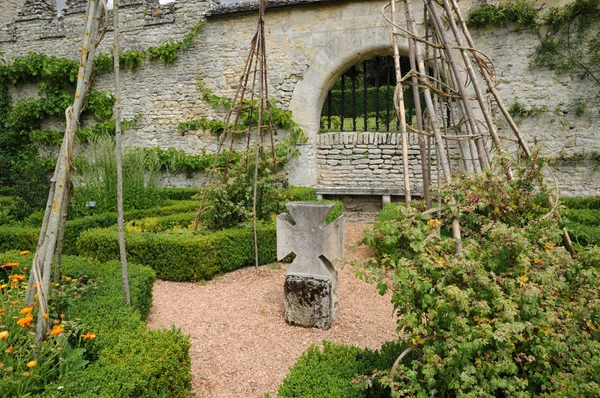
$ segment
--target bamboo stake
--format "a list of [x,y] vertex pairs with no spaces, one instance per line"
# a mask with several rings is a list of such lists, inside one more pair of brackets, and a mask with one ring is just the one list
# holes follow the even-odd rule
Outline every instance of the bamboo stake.
[[[481,72],[487,84],[490,91],[495,99],[498,106],[516,137],[519,144],[525,153],[527,157],[531,157],[532,153],[527,144],[521,135],[519,129],[504,104],[501,96],[495,86],[496,84],[485,67],[482,67],[481,62],[477,57],[476,60],[480,66]],[[461,29],[470,47],[475,48],[474,43],[456,0],[452,0],[452,5],[456,16],[461,26]]]
[[114,46],[113,50],[114,76],[114,81],[115,87],[114,91],[115,101],[114,106],[115,128],[116,132],[115,137],[116,166],[117,170],[117,201],[118,223],[118,238],[122,277],[124,300],[126,305],[130,306],[130,292],[128,274],[128,267],[126,251],[126,244],[124,230],[123,187],[123,158],[121,120],[120,78],[120,60],[119,53],[120,49],[119,0],[114,0],[113,4],[114,32]]
[[[75,134],[78,128],[78,121],[83,105],[85,95],[89,86],[93,60],[97,44],[97,39],[100,22],[104,6],[101,2],[89,1],[87,18],[81,53],[76,92],[73,105],[66,110],[67,125],[53,180],[54,188],[54,193],[51,206],[48,210],[46,228],[39,233],[44,235],[41,246],[36,252],[32,266],[35,282],[38,287],[39,308],[36,329],[36,341],[39,345],[48,333],[48,298],[52,263],[57,243],[59,229],[62,216],[66,210],[63,206],[65,202],[65,194],[70,183],[70,173],[72,166],[73,150]],[[33,297],[33,285],[29,294]]]
[[[418,134],[419,147],[421,160],[422,179],[423,189],[423,195],[427,208],[431,208],[431,197],[429,187],[431,178],[430,177],[430,169],[428,164],[427,151],[427,140],[425,136],[421,134]],[[413,98],[415,105],[417,124],[417,129],[420,131],[424,131],[422,110],[417,77],[413,75],[411,79],[412,84]],[[417,67],[415,57],[415,41],[413,38],[409,38],[409,59],[411,71],[416,71]],[[406,2],[411,0],[404,0],[406,14]],[[406,18],[407,22],[409,18],[407,14]]]
[[54,269],[54,273],[53,282],[58,283],[60,279],[64,239],[65,227],[66,227],[67,213],[68,206],[72,195],[73,188],[72,183],[68,183],[65,188],[66,189],[61,210],[61,216],[59,229],[57,246],[56,253],[56,263]]
[[[425,87],[423,91],[430,118],[432,128],[434,132],[439,161],[443,174],[446,183],[450,183],[452,179],[447,155],[445,151],[443,140],[434,107],[429,88]],[[455,250],[458,255],[462,255],[462,240],[460,230],[460,225],[457,218],[452,223],[453,234],[455,241]],[[410,0],[406,2],[406,7],[408,30],[414,35],[418,34],[412,11],[412,3]],[[424,76],[426,76],[425,66],[419,42],[415,41],[415,53],[417,60],[417,65],[420,73]]]
[[[474,134],[481,134],[477,125],[473,114],[471,108],[468,104],[470,104],[469,96],[466,91],[465,84],[463,80],[457,63],[454,57],[453,49],[444,31],[444,27],[440,18],[437,12],[436,6],[432,0],[425,0],[438,34],[442,40],[448,62],[450,65],[452,70],[462,99],[470,128]],[[481,138],[476,138],[475,143],[477,149],[479,161],[482,169],[489,168],[489,165],[483,144]]]
[[[463,43],[458,30],[449,1],[447,0],[443,0],[443,5],[446,12],[447,19],[449,23],[457,44],[460,48],[460,52],[472,83],[476,94],[476,97],[482,111],[487,127],[489,133],[492,139],[493,146],[500,155],[503,151],[500,140],[497,134],[497,130],[491,116],[491,113],[486,104],[480,86],[479,80],[475,73],[468,53],[463,47]],[[506,160],[502,162],[508,179],[511,180],[513,176],[509,163]]]
[[396,114],[400,121],[402,142],[402,158],[404,178],[404,186],[405,202],[407,207],[410,207],[411,196],[408,157],[408,149],[405,108],[402,85],[402,76],[400,64],[400,59],[397,41],[396,18],[396,9],[395,4],[396,0],[390,0],[391,10],[391,18],[392,24],[391,28],[396,80],[396,87],[394,93],[394,102]]

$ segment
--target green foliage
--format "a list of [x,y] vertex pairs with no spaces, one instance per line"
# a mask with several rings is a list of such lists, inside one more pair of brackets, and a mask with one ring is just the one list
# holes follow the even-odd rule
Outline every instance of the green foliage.
[[562,214],[563,216],[563,220],[565,219],[585,225],[596,226],[600,226],[600,209],[565,209]]
[[184,201],[190,200],[203,192],[203,188],[158,188],[157,190],[159,195],[165,200]]
[[288,201],[295,201],[293,202],[302,201],[317,201],[317,196],[316,192],[314,188],[304,187],[297,187],[293,186],[286,189],[286,196]]
[[150,396],[165,396],[182,397],[187,396],[191,381],[188,337],[183,335],[177,330],[147,330],[143,321],[147,318],[152,302],[152,288],[156,275],[151,269],[129,262],[129,279],[131,291],[131,307],[124,306],[120,265],[118,261],[101,264],[88,259],[82,259],[66,256],[62,268],[64,274],[73,277],[80,275],[98,276],[100,283],[98,287],[66,310],[66,316],[79,319],[97,336],[89,350],[92,363],[80,376],[71,378],[62,383],[61,395],[81,397]]
[[[81,179],[81,185],[74,190],[70,211],[77,215],[87,215],[92,211],[99,212],[116,211],[117,197],[115,142],[112,137],[103,137],[92,140],[82,151],[82,156],[75,159],[74,165],[77,173]],[[155,183],[159,166],[157,157],[150,156],[141,148],[126,149],[123,158],[123,197],[125,210],[150,208],[159,205],[162,199],[157,192]],[[94,211],[89,209],[86,204],[91,201],[95,202]]]
[[512,117],[520,116],[521,117],[536,117],[541,115],[544,113],[548,112],[548,107],[545,105],[540,106],[534,105],[531,108],[527,109],[525,105],[517,101],[512,104],[509,108],[508,111]]
[[370,380],[375,371],[389,368],[406,347],[395,342],[386,343],[379,351],[373,351],[352,346],[334,344],[323,340],[323,348],[313,345],[306,350],[290,370],[290,374],[286,376],[278,390],[278,398],[293,397],[333,397],[389,397],[389,389],[384,388],[375,381],[370,383],[368,389],[358,380]]
[[[366,271],[366,277],[378,282],[380,293],[392,289],[392,301],[404,332],[401,341],[412,345],[419,355],[417,360],[403,362],[395,376],[394,389],[399,393],[415,396],[454,396],[463,394],[477,396],[597,396],[600,392],[598,370],[600,362],[600,301],[597,296],[596,281],[600,273],[593,250],[582,254],[576,261],[560,246],[561,230],[557,217],[544,218],[543,198],[550,194],[543,190],[537,195],[534,183],[541,177],[540,164],[536,157],[513,181],[487,173],[475,176],[456,176],[452,185],[442,186],[436,193],[446,205],[440,219],[428,219],[415,210],[400,209],[397,220],[379,222],[365,240],[379,250],[380,255]],[[463,231],[463,255],[456,255],[452,239],[440,235],[440,229],[449,225],[454,217],[459,217]],[[391,379],[383,376],[382,383],[390,385]]]
[[[534,66],[550,68],[558,73],[567,73],[578,76],[582,79],[589,79],[596,83],[600,83],[600,35],[599,31],[600,13],[600,0],[579,0],[570,3],[561,8],[552,8],[544,18],[545,25],[547,29],[541,37],[541,43],[536,49],[534,61]],[[582,116],[585,111],[585,100],[578,108]]]
[[533,4],[529,2],[521,0],[498,4],[493,4],[485,3],[470,10],[470,14],[467,21],[467,25],[471,27],[486,27],[492,25],[501,25],[509,23],[516,23],[529,28],[535,27],[537,23],[537,10]]
[[600,196],[590,196],[588,197],[562,197],[561,201],[564,206],[569,209],[600,209]]
[[15,225],[9,225],[7,226],[0,226],[0,253],[9,250],[35,250],[37,244],[39,233],[39,228],[29,227],[23,227]]
[[[302,130],[299,126],[292,118],[292,112],[276,107],[274,99],[266,105],[266,111],[263,116],[262,125],[269,125],[269,120],[271,120],[274,126],[288,131],[289,137],[276,145],[276,153],[278,157],[286,162],[299,154],[295,144],[307,142],[307,138]],[[229,125],[230,131],[241,134],[247,131],[248,126],[258,124],[257,101],[244,100],[241,105],[240,117],[237,125]],[[198,90],[202,92],[202,98],[210,104],[215,109],[223,108],[227,110],[231,109],[232,104],[230,99],[216,95],[212,90],[205,85],[204,81],[199,80],[197,86]],[[203,118],[198,120],[180,123],[177,128],[181,131],[186,131],[192,128],[202,128],[219,134],[225,128],[224,123],[219,120],[207,120]]]
[[[173,173],[183,172],[190,176],[195,172],[201,171],[205,171],[213,167],[215,156],[213,153],[208,153],[204,150],[198,155],[190,155],[181,150],[177,150],[174,148],[169,148],[165,150],[158,147],[153,148],[144,148],[143,150],[147,158],[156,158],[160,169]],[[227,164],[228,157],[232,164],[237,163],[242,155],[233,150],[230,155],[224,152],[220,154],[215,167],[222,168]]]
[[[183,231],[172,233],[126,233],[128,261],[150,265],[161,279],[178,281],[191,281],[209,279],[217,273],[231,271],[247,265],[254,264],[253,230],[249,225],[241,228],[228,229],[205,235],[196,235]],[[116,229],[95,229],[82,233],[77,244],[81,255],[96,258],[101,261],[118,258],[118,238]],[[274,260],[276,256],[276,240],[275,225],[265,224],[258,228],[259,260],[262,265]]]

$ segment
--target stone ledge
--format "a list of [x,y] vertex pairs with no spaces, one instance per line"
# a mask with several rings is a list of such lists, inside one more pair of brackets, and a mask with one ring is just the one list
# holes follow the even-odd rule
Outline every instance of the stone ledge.
[[380,195],[384,196],[391,195],[403,195],[404,193],[403,189],[398,188],[366,187],[356,187],[334,186],[316,186],[315,188],[317,195]]
[[[245,2],[229,4],[221,4],[211,9],[206,13],[206,17],[219,16],[247,12],[258,11],[258,2],[253,1],[251,2]],[[311,4],[332,3],[342,2],[348,0],[272,0],[267,2],[266,9],[272,9]]]

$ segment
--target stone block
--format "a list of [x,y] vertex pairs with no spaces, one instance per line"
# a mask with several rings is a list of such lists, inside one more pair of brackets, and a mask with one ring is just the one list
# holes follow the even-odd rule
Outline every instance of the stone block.
[[285,320],[288,324],[292,325],[326,330],[330,328],[332,320],[337,309],[338,300],[335,291],[334,281],[330,279],[293,275],[287,275],[284,284],[285,308]]

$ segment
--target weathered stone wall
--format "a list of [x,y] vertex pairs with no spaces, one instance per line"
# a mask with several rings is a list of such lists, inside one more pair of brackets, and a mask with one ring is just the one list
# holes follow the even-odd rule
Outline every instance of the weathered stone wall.
[[[337,187],[348,187],[365,190],[383,188],[401,192],[403,185],[402,144],[400,133],[325,133],[318,136],[317,142],[318,186],[332,188],[333,193]],[[408,148],[409,164],[409,175],[412,192],[421,192],[422,171],[417,137],[411,134]],[[436,175],[435,170],[435,156],[430,159],[433,165],[432,169],[434,180]]]
[[[122,71],[122,101],[124,118],[141,117],[138,127],[125,133],[126,145],[183,149],[189,153],[197,153],[204,149],[213,150],[216,146],[216,137],[204,131],[181,134],[176,128],[178,122],[205,117],[223,117],[223,110],[215,110],[202,99],[196,85],[200,79],[219,96],[230,96],[236,88],[256,25],[256,12],[238,12],[255,7],[250,4],[239,6],[217,6],[214,0],[178,0],[167,5],[159,5],[157,0],[122,0],[121,21],[123,49],[143,49],[171,40],[181,40],[198,21],[205,19],[205,25],[198,39],[191,48],[181,51],[175,63],[166,66],[159,62],[146,62],[138,71]],[[267,42],[270,85],[269,91],[278,104],[293,111],[294,117],[309,137],[308,143],[302,146],[302,156],[291,164],[290,182],[302,185],[323,185],[326,173],[336,173],[318,163],[320,153],[318,134],[321,108],[328,90],[339,76],[353,64],[376,55],[391,54],[390,38],[380,12],[386,1],[302,1],[272,0],[266,14]],[[507,105],[519,101],[529,108],[546,106],[549,111],[540,116],[520,121],[523,133],[530,144],[543,144],[545,153],[556,154],[600,150],[599,115],[595,108],[580,117],[568,109],[579,98],[592,99],[598,91],[588,83],[569,76],[557,76],[553,71],[531,70],[530,64],[538,38],[533,34],[512,26],[472,31],[477,47],[495,60],[498,73],[499,89]],[[59,19],[38,0],[27,0],[40,5],[31,16],[26,13],[0,26],[0,50],[8,57],[25,54],[29,51],[42,51],[48,54],[76,59],[78,55],[84,17],[83,0],[72,0]],[[581,192],[581,187],[586,186],[585,193],[599,193],[597,178],[585,185],[573,178],[573,173],[558,174],[560,183],[569,192]],[[111,89],[112,77],[107,74],[96,78],[98,88]],[[108,54],[112,41],[112,33],[109,29],[100,50]],[[4,0],[0,5],[0,15],[13,4]],[[408,54],[406,42],[401,40],[399,44],[401,53]],[[545,7],[565,1],[550,1],[539,5]],[[510,137],[510,131],[503,127],[501,134]],[[463,8],[468,10],[470,2],[460,2]],[[421,5],[415,5],[415,10],[422,11]]]

